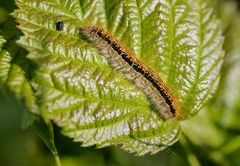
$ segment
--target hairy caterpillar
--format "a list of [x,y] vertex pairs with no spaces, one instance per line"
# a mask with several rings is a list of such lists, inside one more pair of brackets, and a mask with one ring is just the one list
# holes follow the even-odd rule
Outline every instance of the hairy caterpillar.
[[142,62],[133,54],[125,49],[114,37],[105,30],[96,26],[86,26],[80,29],[80,33],[86,37],[101,51],[101,55],[105,56],[108,60],[109,64],[114,68],[123,73],[127,79],[131,81],[139,88],[145,93],[154,106],[156,110],[160,115],[163,119],[168,120],[180,117],[180,110],[177,104],[176,99],[158,75],[152,69],[147,66]]

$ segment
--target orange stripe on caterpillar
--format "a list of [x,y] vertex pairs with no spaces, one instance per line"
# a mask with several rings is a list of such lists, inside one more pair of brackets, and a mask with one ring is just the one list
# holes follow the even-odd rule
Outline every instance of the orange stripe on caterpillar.
[[101,55],[105,56],[108,60],[109,64],[114,68],[123,73],[127,79],[131,81],[139,88],[145,93],[154,106],[156,110],[159,114],[164,120],[177,119],[180,117],[180,110],[177,103],[175,98],[173,95],[158,75],[151,68],[147,66],[142,62],[133,54],[125,49],[112,35],[105,30],[96,26],[86,26],[80,29],[80,33],[87,37],[101,52]]

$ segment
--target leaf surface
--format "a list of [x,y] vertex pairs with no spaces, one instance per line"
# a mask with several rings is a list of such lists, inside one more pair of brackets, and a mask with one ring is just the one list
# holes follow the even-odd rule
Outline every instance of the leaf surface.
[[21,32],[17,29],[13,19],[9,17],[6,22],[2,23],[0,27],[0,38],[1,42],[0,47],[0,88],[5,95],[11,100],[16,97],[23,107],[24,108],[30,111],[38,114],[38,110],[35,102],[35,98],[34,93],[30,84],[31,72],[33,67],[28,59],[26,59],[26,53],[25,49],[21,48],[16,44],[16,40],[20,37]]
[[[63,129],[63,133],[77,141],[83,142],[82,146],[96,145],[100,147],[117,144],[122,144],[123,148],[131,152],[136,152],[138,156],[147,153],[155,153],[176,142],[180,131],[178,121],[163,121],[155,111],[142,91],[124,78],[123,74],[111,68],[104,57],[100,55],[97,49],[92,45],[79,37],[79,28],[85,25],[100,25],[105,28],[129,50],[136,54],[142,61],[155,70],[177,97],[178,102],[182,110],[182,119],[187,118],[198,112],[203,105],[207,102],[214,92],[218,83],[221,63],[223,57],[222,44],[223,39],[216,19],[211,8],[202,0],[193,1],[181,0],[163,0],[159,1],[151,0],[145,1],[131,0],[119,1],[101,0],[97,1],[91,0],[46,0],[42,1],[32,0],[17,0],[17,5],[19,9],[14,12],[14,16],[20,24],[20,28],[24,34],[19,43],[29,51],[29,57],[39,65],[35,73],[34,82],[36,86],[38,100],[41,105],[42,115],[46,120],[52,120]],[[56,21],[64,20],[64,31],[56,31]]]

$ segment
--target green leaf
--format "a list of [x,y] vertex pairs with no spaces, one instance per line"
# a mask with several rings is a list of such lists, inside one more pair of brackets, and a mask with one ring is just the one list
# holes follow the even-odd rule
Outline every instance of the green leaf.
[[0,88],[5,95],[12,99],[16,97],[20,103],[24,108],[29,110],[34,113],[38,113],[37,107],[35,104],[35,98],[34,93],[31,87],[29,80],[31,77],[31,71],[33,67],[31,62],[26,58],[26,51],[15,43],[19,37],[21,33],[17,29],[13,19],[10,16],[5,23],[0,26],[0,33],[2,40],[1,44],[0,57]]
[[3,36],[0,36],[0,48],[2,48],[2,46],[5,42],[5,38],[4,40]]
[[47,126],[44,122],[40,120],[36,120],[33,125],[34,126],[32,126],[35,131],[36,131],[39,136],[44,142],[52,153],[53,155],[57,155],[57,151],[54,143],[54,134],[52,125],[50,124]]
[[22,120],[22,124],[24,129],[30,126],[32,126],[38,134],[55,157],[56,164],[60,166],[61,165],[59,159],[55,146],[54,141],[53,130],[50,122],[47,127],[39,117],[39,112],[38,107],[35,102],[36,102],[35,93],[33,90],[30,82],[33,74],[34,67],[31,61],[25,57],[27,53],[24,48],[20,47],[16,44],[16,41],[19,37],[21,33],[16,27],[14,20],[10,16],[8,18],[0,27],[0,87],[1,93],[5,93],[5,96],[12,100],[16,102],[20,102],[20,108],[24,110],[24,116]]
[[237,2],[233,1],[225,1],[218,4],[220,5],[216,9],[220,14],[222,28],[225,32],[225,38],[224,47],[226,51],[226,55],[224,61],[221,71],[221,78],[217,92],[213,98],[197,117],[192,118],[187,121],[184,121],[181,125],[183,132],[194,145],[197,145],[197,150],[194,150],[196,157],[199,153],[199,151],[203,150],[205,155],[201,158],[207,158],[210,156],[211,160],[220,164],[229,162],[234,163],[231,156],[238,155],[239,143],[239,136],[240,125],[239,120],[240,116],[240,104],[239,106],[240,98],[239,87],[240,81],[239,77],[240,69],[239,67],[240,63],[240,34],[240,20],[239,13],[237,13]]
[[[143,92],[125,79],[123,75],[109,66],[106,59],[100,55],[97,49],[87,42],[79,38],[79,28],[88,24],[97,24],[104,27],[145,63],[156,71],[177,97],[182,110],[182,119],[187,118],[197,113],[213,94],[218,84],[220,69],[223,57],[222,44],[223,40],[219,26],[211,8],[202,0],[168,0],[156,1],[152,0],[144,1],[129,0],[119,1],[101,0],[97,1],[91,0],[86,1],[68,0],[46,0],[41,2],[34,0],[17,0],[17,5],[19,9],[14,12],[14,16],[20,24],[20,28],[25,35],[18,42],[29,51],[29,57],[39,65],[35,73],[34,84],[37,91],[38,102],[41,106],[41,113],[46,121],[52,120],[59,126],[63,127],[63,133],[77,141],[83,142],[82,146],[96,145],[100,147],[117,144],[122,144],[122,148],[140,155],[147,153],[155,153],[167,147],[177,141],[180,130],[177,120],[167,122],[161,119],[151,106]],[[64,31],[56,31],[56,23],[62,19],[65,23]]]
[[212,120],[207,109],[205,109],[201,111],[198,116],[192,118],[187,121],[182,122],[181,125],[183,133],[187,136],[189,140],[200,147],[205,147],[215,149],[219,147],[223,144],[225,140],[224,137],[225,136],[224,134],[216,125]]
[[238,5],[237,1],[222,1],[222,2],[218,0],[213,0],[215,1],[210,1],[214,7],[217,14],[220,19],[221,23],[221,27],[224,33],[229,30],[230,26],[233,24],[235,16],[238,15]]
[[57,166],[61,166],[61,165],[58,154],[57,150],[55,146],[54,139],[54,133],[52,124],[50,123],[46,125],[45,122],[40,119],[36,120],[35,120],[32,126],[32,127],[36,132],[48,148],[54,156],[55,157],[55,161]]
[[209,107],[213,109],[212,116],[219,125],[235,130],[239,131],[240,121],[239,123],[240,113],[240,92],[239,94],[240,88],[240,46],[239,48],[240,42],[240,17],[238,16],[233,19],[233,24],[229,27],[229,31],[226,34],[226,40],[225,44],[226,52],[226,56],[222,70],[222,75],[219,87],[216,96]]

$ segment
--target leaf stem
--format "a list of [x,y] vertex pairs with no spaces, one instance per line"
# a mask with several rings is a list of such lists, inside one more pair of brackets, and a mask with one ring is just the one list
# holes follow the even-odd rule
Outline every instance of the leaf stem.
[[56,165],[57,166],[62,166],[60,159],[58,154],[55,154],[54,157]]

